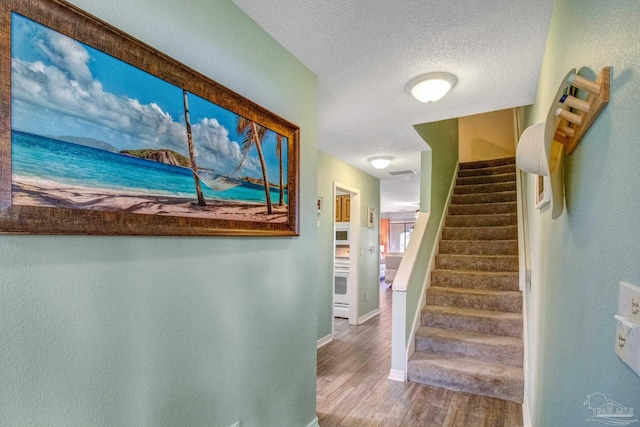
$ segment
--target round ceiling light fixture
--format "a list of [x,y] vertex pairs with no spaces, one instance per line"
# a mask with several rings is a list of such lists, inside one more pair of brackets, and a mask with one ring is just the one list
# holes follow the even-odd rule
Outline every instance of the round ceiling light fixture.
[[388,156],[377,156],[369,158],[367,160],[374,168],[379,169],[383,169],[387,168],[394,159],[394,157]]
[[444,72],[432,72],[420,75],[410,80],[406,87],[408,92],[412,94],[418,101],[426,103],[437,101],[443,97],[454,87],[457,82],[456,76],[450,73]]

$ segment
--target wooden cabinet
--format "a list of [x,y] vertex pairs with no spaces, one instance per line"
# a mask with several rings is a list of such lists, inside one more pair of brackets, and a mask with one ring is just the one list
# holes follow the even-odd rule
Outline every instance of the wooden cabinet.
[[350,222],[350,195],[341,195],[336,197],[336,207],[335,211],[336,215],[336,222]]

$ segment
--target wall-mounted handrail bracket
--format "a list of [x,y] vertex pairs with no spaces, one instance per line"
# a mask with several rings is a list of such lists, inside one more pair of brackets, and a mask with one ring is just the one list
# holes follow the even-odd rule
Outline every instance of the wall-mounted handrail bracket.
[[610,75],[611,67],[605,67],[600,72],[595,82],[589,80],[576,74],[572,74],[567,81],[572,86],[587,91],[588,94],[585,100],[581,100],[570,95],[564,95],[560,101],[569,108],[575,111],[559,108],[556,112],[556,116],[561,118],[555,133],[555,140],[565,145],[565,150],[567,154],[571,154],[575,149],[600,113],[609,102],[610,92]]

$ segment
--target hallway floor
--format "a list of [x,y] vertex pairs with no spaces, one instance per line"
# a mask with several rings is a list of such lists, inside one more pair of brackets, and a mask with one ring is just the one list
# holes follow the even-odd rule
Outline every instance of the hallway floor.
[[334,340],[318,350],[317,377],[317,413],[321,427],[340,426],[344,427],[369,426],[391,427],[396,426],[412,426],[517,427],[522,426],[522,407],[517,403],[427,386],[415,383],[404,383],[388,380],[391,349],[391,310],[392,290],[382,284],[380,291],[381,314],[359,326],[350,326],[346,319],[336,319]]

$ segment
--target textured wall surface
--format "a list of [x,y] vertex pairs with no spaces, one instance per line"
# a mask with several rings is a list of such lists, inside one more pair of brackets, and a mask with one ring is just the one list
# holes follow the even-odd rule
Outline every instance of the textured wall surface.
[[640,96],[640,45],[637,40],[640,11],[637,1],[625,0],[612,3],[593,0],[556,0],[536,103],[529,112],[528,125],[543,121],[560,81],[569,69],[584,67],[583,74],[592,78],[605,66],[612,66],[611,101],[565,164],[566,207],[560,218],[552,221],[549,206],[540,211],[533,208],[534,178],[527,174],[527,196],[533,261],[532,286],[528,292],[529,330],[538,344],[530,361],[528,398],[531,408],[533,425],[537,427],[582,426],[593,423],[585,421],[593,413],[584,403],[588,395],[598,392],[626,407],[640,410],[640,379],[614,354],[618,284],[621,279],[640,286],[640,186],[640,157],[638,107]]
[[50,425],[63,426],[230,426],[240,419],[243,427],[282,426],[305,427],[315,419],[316,333],[316,239],[315,206],[317,173],[315,77],[230,1],[112,0],[72,0],[78,6],[301,126],[301,236],[296,238],[216,238],[12,236],[0,236],[0,426]]
[[[323,197],[324,205],[322,214],[317,215],[318,227],[318,256],[317,260],[318,268],[318,309],[317,338],[321,339],[332,333],[333,314],[332,312],[333,296],[332,282],[333,278],[333,228],[335,216],[333,202],[333,181],[361,190],[360,219],[360,254],[352,254],[358,257],[358,284],[359,310],[358,317],[363,316],[379,308],[379,213],[380,197],[379,180],[319,150],[318,157],[318,196]],[[376,208],[375,225],[372,229],[367,227],[367,207]],[[373,254],[368,251],[369,246],[374,246],[377,251]]]

